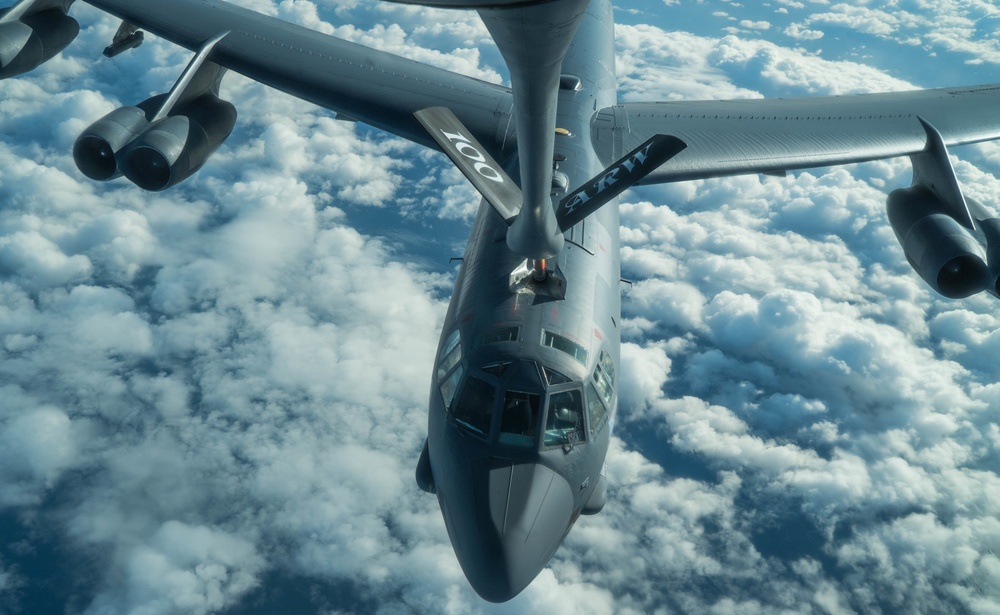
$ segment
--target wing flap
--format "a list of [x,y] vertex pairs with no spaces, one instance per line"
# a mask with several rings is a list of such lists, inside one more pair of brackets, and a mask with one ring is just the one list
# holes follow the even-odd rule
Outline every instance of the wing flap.
[[690,101],[647,103],[626,103],[598,111],[592,122],[594,144],[602,160],[610,161],[657,133],[673,134],[688,144],[687,148],[641,181],[643,185],[751,173],[779,174],[784,171],[866,161],[921,153],[927,146],[927,136],[919,117],[936,126],[948,146],[1000,139],[1000,84],[979,87],[798,99],[756,99],[729,101]]

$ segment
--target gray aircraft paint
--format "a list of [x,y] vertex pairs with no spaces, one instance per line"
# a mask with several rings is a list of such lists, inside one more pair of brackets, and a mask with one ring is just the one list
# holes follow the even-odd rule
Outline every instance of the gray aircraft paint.
[[[465,378],[473,374],[502,388],[549,396],[560,390],[585,390],[601,352],[608,352],[617,373],[619,362],[619,224],[617,206],[604,207],[566,233],[564,248],[551,264],[565,281],[565,300],[553,300],[538,292],[510,292],[509,276],[524,260],[509,250],[504,240],[508,224],[490,207],[483,204],[476,217],[444,325],[441,349],[453,331],[460,330]],[[439,387],[450,373],[436,374],[429,402],[428,448],[433,479],[456,553],[473,587],[487,600],[504,601],[519,593],[546,564],[601,482],[600,475],[609,444],[612,423],[590,430],[588,439],[565,452],[562,446],[522,449],[499,443],[502,398],[497,398],[489,444],[455,425],[448,417]],[[572,135],[555,137],[554,150],[561,159],[558,172],[567,174],[569,185],[579,185],[603,169],[589,138],[591,110],[614,103],[612,26],[609,3],[595,2],[581,22],[576,40],[586,43],[572,47],[563,64],[563,72],[581,77],[581,89],[559,89],[557,123]],[[587,349],[586,366],[562,351],[541,345],[543,331],[560,334]],[[505,516],[537,514],[545,529],[544,533],[520,527],[507,528],[493,516],[497,507],[504,507]],[[475,336],[500,326],[520,328],[517,341],[475,346]],[[574,382],[548,387],[535,364],[565,375]],[[501,379],[493,378],[482,368],[507,362],[511,365]],[[555,490],[536,510],[532,495],[543,488]],[[506,480],[509,487],[496,492],[496,483]],[[491,511],[490,523],[484,524],[483,511]],[[617,402],[616,395],[608,412],[613,416]],[[525,470],[532,464],[539,464],[536,472]]]

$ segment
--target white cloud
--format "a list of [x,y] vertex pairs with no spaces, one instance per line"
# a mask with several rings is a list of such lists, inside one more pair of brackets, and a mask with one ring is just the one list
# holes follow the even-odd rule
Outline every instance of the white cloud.
[[764,93],[741,87],[737,83],[751,83],[782,95],[841,94],[915,89],[910,83],[890,77],[880,70],[851,61],[830,61],[798,49],[788,49],[764,40],[749,40],[733,34],[718,40],[681,32],[665,31],[650,25],[630,26],[618,25],[616,29],[619,80],[622,93],[627,100],[762,98]]
[[914,39],[926,42],[930,47],[967,56],[969,61],[995,63],[1000,62],[1000,55],[997,42],[991,35],[988,24],[997,16],[995,4],[987,2],[957,2],[950,0],[943,2],[917,2],[914,11],[902,10],[897,3],[890,0],[882,0],[861,6],[845,3],[834,4],[829,11],[815,13],[809,16],[804,25],[811,26],[846,28],[855,32],[893,40],[899,44],[913,44]]
[[804,40],[817,40],[824,37],[824,31],[806,28],[798,24],[793,23],[784,30],[785,35],[795,39]]
[[[454,559],[435,499],[415,490],[411,471],[424,436],[429,368],[453,273],[443,253],[435,266],[392,237],[433,232],[472,215],[476,196],[443,158],[352,124],[232,75],[222,88],[241,113],[236,133],[196,177],[165,194],[146,195],[121,182],[98,186],[82,179],[68,155],[75,135],[95,117],[169,87],[189,55],[155,38],[114,61],[93,61],[118,24],[77,2],[84,31],[65,56],[28,77],[0,83],[0,509],[19,532],[44,524],[59,546],[52,565],[75,581],[64,600],[90,612],[215,612],[278,601],[281,582],[306,584],[303,607],[319,611],[493,613],[798,612],[994,611],[1000,596],[1000,485],[997,477],[1000,344],[993,298],[948,303],[931,294],[908,268],[883,215],[885,192],[910,181],[906,161],[802,173],[784,180],[746,177],[646,189],[627,195],[622,208],[624,274],[635,282],[624,303],[620,417],[608,462],[608,506],[599,516],[581,518],[550,566],[517,600],[488,606],[473,594]],[[830,60],[765,41],[671,32],[663,23],[618,26],[619,71],[625,99],[722,98],[903,89],[910,84],[862,63]],[[501,81],[498,58],[474,14],[400,5],[262,0],[240,4],[485,79]],[[989,3],[915,5],[912,18],[871,2],[863,12],[821,3],[779,2],[794,12],[795,29],[764,10],[727,2],[727,14],[807,42],[828,26],[869,28],[912,59],[916,36],[949,60],[992,59],[994,41],[969,24]],[[989,204],[997,192],[995,151],[986,145],[969,153],[985,171],[956,163],[966,193]],[[0,544],[0,609],[48,576],[17,568],[18,553]],[[440,241],[461,246],[465,228]]]
[[766,21],[759,21],[743,20],[739,22],[740,27],[748,29],[757,30],[768,30],[771,28],[771,24]]
[[659,397],[660,392],[669,375],[671,367],[671,361],[662,345],[641,347],[633,343],[623,343],[621,349],[621,375],[619,381],[620,398],[619,403],[625,408],[639,408],[648,400],[654,400]]
[[53,486],[62,471],[73,463],[77,450],[70,418],[59,409],[45,406],[33,408],[16,388],[9,388],[5,397],[16,413],[0,426],[0,507],[36,505],[45,491]]
[[112,591],[99,593],[86,612],[93,613],[135,612],[152,613],[169,613],[182,612],[200,614],[217,612],[257,585],[262,561],[248,541],[205,526],[191,526],[175,521],[168,521],[161,526],[146,544],[135,547],[121,564],[127,591],[123,597],[116,588]]

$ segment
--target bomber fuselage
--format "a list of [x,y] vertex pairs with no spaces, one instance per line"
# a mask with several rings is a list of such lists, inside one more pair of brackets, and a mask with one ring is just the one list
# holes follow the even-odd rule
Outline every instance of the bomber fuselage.
[[[580,514],[596,513],[603,506],[604,482],[602,472],[617,403],[615,380],[619,364],[620,277],[618,211],[614,202],[568,230],[562,250],[545,264],[544,278],[523,258],[510,251],[506,239],[508,224],[485,201],[479,208],[461,264],[436,357],[429,406],[428,438],[417,479],[437,494],[451,541],[465,574],[481,597],[502,602],[522,591],[546,565]],[[610,3],[593,2],[564,61],[558,102],[553,199],[559,198],[604,168],[591,143],[590,124],[594,111],[614,104],[616,96]],[[504,163],[516,175],[517,159]]]

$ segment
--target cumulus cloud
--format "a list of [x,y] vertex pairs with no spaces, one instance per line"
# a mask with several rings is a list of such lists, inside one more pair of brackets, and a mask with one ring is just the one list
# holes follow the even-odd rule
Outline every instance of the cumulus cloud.
[[[293,595],[305,612],[586,613],[707,612],[993,612],[1000,595],[998,372],[1000,353],[995,300],[986,296],[955,303],[937,297],[910,271],[883,214],[885,192],[911,181],[906,160],[806,172],[785,179],[744,177],[635,190],[621,204],[623,274],[634,282],[623,302],[620,410],[607,466],[608,505],[600,515],[580,519],[548,569],[509,605],[485,605],[469,588],[452,553],[435,499],[415,490],[411,472],[425,432],[429,370],[453,275],[448,251],[428,257],[428,239],[460,252],[477,199],[444,159],[231,75],[222,90],[241,112],[237,131],[196,177],[164,194],[145,194],[120,181],[98,186],[81,178],[69,155],[74,137],[95,117],[168,88],[190,55],[156,38],[112,62],[94,59],[116,30],[117,22],[77,2],[83,32],[70,51],[27,77],[0,83],[0,524],[19,537],[45,526],[54,554],[42,571],[29,567],[22,546],[0,544],[0,611],[33,612],[27,588],[65,578],[53,599],[78,613],[207,613],[248,608],[278,609]],[[623,99],[719,98],[838,93],[911,87],[907,81],[862,63],[752,38],[674,31],[665,17],[659,22],[617,26]],[[502,67],[475,15],[384,3],[241,1],[241,5],[491,81],[503,81]],[[787,1],[788,17],[728,2],[727,15],[807,43],[821,29],[868,26],[903,58],[925,53],[910,40],[916,35],[958,66],[973,56],[991,63],[993,40],[969,24],[989,3],[937,3],[894,16],[877,2],[861,13],[843,6]],[[995,147],[961,151],[983,169],[956,162],[966,193],[992,206],[998,185]]]
[[122,566],[129,592],[123,597],[115,587],[108,593],[99,593],[87,611],[92,613],[137,612],[161,613],[182,612],[197,614],[217,612],[257,584],[256,574],[263,563],[248,541],[202,526],[192,527],[176,521],[167,521],[155,532],[148,542],[131,550]]
[[879,70],[854,61],[828,60],[800,49],[789,49],[768,41],[731,35],[719,38],[662,30],[652,25],[620,26],[616,26],[619,80],[624,100],[757,98],[765,91],[772,95],[841,94],[915,89],[910,83],[892,77]]
[[1000,59],[997,42],[991,34],[990,25],[997,17],[996,6],[988,2],[958,2],[950,0],[938,3],[918,3],[913,10],[903,10],[895,2],[885,1],[868,3],[864,6],[842,3],[833,4],[828,10],[811,14],[803,21],[802,26],[835,27],[894,41],[899,44],[925,44],[928,48],[946,51],[964,56],[966,61],[997,63]]
[[806,28],[798,24],[793,24],[784,29],[784,34],[794,39],[805,40],[818,40],[824,36],[824,32],[818,30]]
[[[619,434],[655,464],[640,484],[698,479],[700,487],[722,496],[732,475],[740,479],[731,526],[708,517],[700,527],[713,529],[671,537],[676,545],[695,537],[684,571],[648,575],[675,589],[670,598],[648,596],[641,605],[669,604],[678,611],[771,612],[779,608],[808,612],[992,610],[997,597],[993,557],[995,501],[977,495],[996,480],[996,396],[995,299],[983,296],[957,306],[932,295],[909,270],[883,215],[885,192],[911,181],[905,160],[806,173],[786,179],[746,177],[637,191],[622,206],[624,274],[637,282],[623,303],[626,340],[622,363],[643,377],[628,383],[636,393],[623,408]],[[723,99],[736,83],[765,95],[806,90],[827,93],[911,87],[874,69],[751,40],[728,37],[714,43],[713,77],[704,81]],[[586,537],[610,552],[625,539],[615,529],[637,534],[671,527],[669,520],[637,521],[634,499]],[[993,178],[957,163],[964,185],[990,203]],[[740,585],[737,566],[714,566],[724,554],[742,554],[761,573],[752,575],[757,588]],[[677,89],[656,82],[650,87],[638,82],[626,96],[652,100],[676,96]],[[683,575],[692,571],[732,589],[722,597]],[[633,569],[649,570],[654,556],[635,546]],[[674,47],[669,37],[650,36],[654,56]],[[631,498],[627,480],[619,474],[617,503]],[[930,27],[925,13],[917,21],[896,23],[900,29]],[[620,583],[621,592],[633,598],[643,594]],[[659,391],[642,382],[663,382]],[[571,537],[568,544],[590,553]]]

